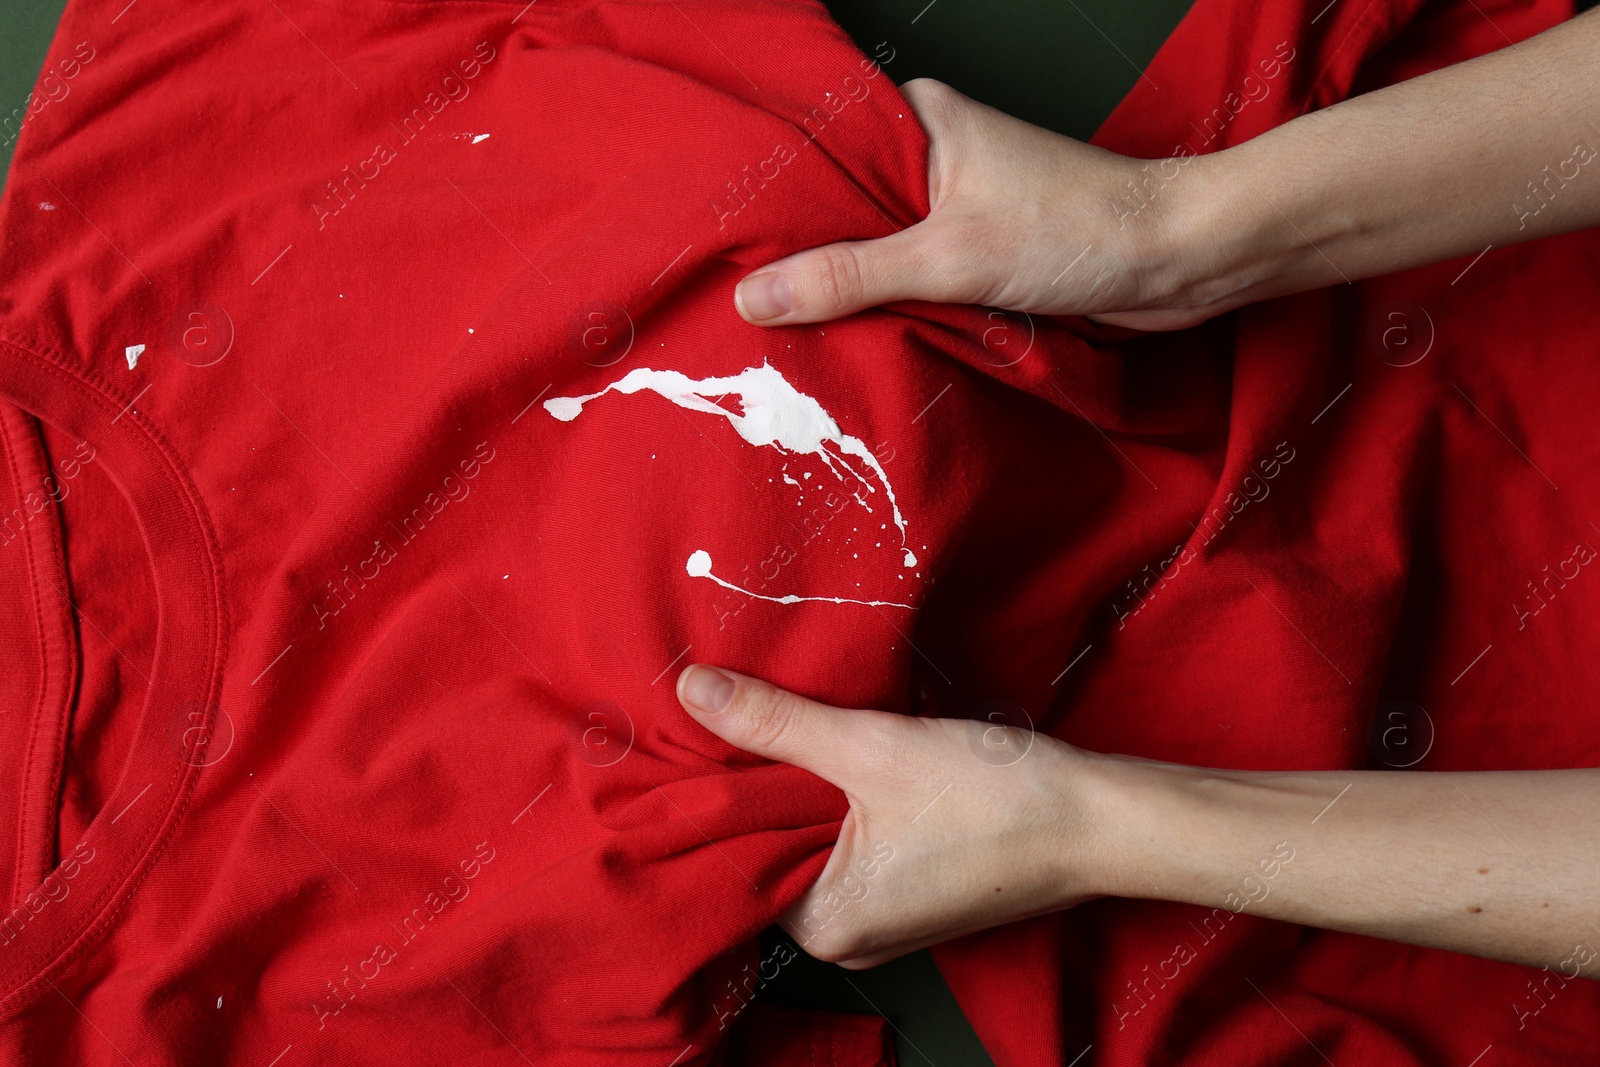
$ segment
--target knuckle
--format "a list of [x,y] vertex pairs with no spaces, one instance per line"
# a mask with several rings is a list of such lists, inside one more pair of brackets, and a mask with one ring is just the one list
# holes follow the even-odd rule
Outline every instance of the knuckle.
[[810,278],[810,289],[819,303],[830,309],[852,308],[861,301],[864,290],[864,272],[860,256],[850,246],[833,246],[819,252],[812,267]]
[[800,710],[801,699],[785,691],[764,685],[746,694],[743,703],[745,733],[750,740],[763,748],[770,749],[780,746],[793,729],[795,720]]
[[943,114],[953,107],[960,94],[946,83],[930,77],[919,77],[903,84],[899,89],[921,119],[925,108],[931,114]]
[[854,932],[835,923],[826,926],[817,932],[805,946],[806,951],[815,958],[824,962],[839,963],[855,958],[862,954],[861,938]]
[[950,130],[959,122],[968,98],[947,84],[931,78],[917,78],[901,86],[901,91],[919,121],[930,134]]
[[838,937],[825,932],[819,936],[807,949],[812,956],[821,961],[831,963],[839,963],[852,958],[843,948]]

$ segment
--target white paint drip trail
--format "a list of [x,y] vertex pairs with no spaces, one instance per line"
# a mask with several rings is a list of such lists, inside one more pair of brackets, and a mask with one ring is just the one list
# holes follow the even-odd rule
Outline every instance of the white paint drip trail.
[[[677,371],[637,368],[598,392],[576,397],[555,397],[543,403],[549,415],[565,423],[576,419],[586,404],[612,391],[625,394],[651,391],[682,408],[725,417],[742,439],[755,446],[771,446],[781,452],[816,455],[842,483],[847,473],[868,493],[877,493],[877,487],[845,458],[851,457],[868,467],[881,484],[901,536],[904,568],[917,566],[917,556],[907,546],[907,528],[886,472],[862,440],[843,433],[837,423],[814,398],[795,389],[775,368],[765,362],[759,367],[750,367],[733,376],[693,379]],[[705,577],[736,591],[778,603],[790,604],[808,600],[881,606],[910,607],[903,604],[824,597],[770,597],[751,593],[712,575],[710,553],[697,549],[686,563],[690,576]],[[743,413],[738,415],[710,399],[736,395]],[[869,512],[873,510],[861,494],[852,494]],[[786,483],[796,484],[785,474]]]
[[787,595],[780,597],[768,596],[748,590],[719,578],[712,572],[712,557],[704,550],[697,550],[690,555],[686,565],[687,574],[694,577],[705,577],[724,587],[751,597],[785,605],[809,601],[824,602],[839,604],[857,604],[865,606],[888,606],[910,609],[912,605],[883,601],[868,601],[845,598]]

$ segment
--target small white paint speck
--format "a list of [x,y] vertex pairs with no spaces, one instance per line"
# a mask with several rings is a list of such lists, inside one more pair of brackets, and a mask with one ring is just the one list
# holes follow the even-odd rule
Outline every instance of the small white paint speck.
[[505,574],[504,576],[503,574],[503,580],[508,579],[509,579],[509,574]]
[[52,211],[56,210],[56,205],[48,201],[44,201],[39,203],[39,210],[44,211]]
[[216,1003],[216,1006],[219,1010],[222,1006],[223,998],[219,996]]
[[129,370],[136,369],[135,368],[140,357],[146,349],[146,344],[138,344],[125,347],[125,357]]
[[467,332],[470,334],[474,334],[475,332],[473,328],[468,328]]
[[472,139],[471,144],[477,144],[487,139],[492,135],[485,133],[476,135]]

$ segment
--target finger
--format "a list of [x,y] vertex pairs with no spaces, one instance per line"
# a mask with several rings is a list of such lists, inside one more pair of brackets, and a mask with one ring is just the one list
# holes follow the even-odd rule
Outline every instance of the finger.
[[782,690],[763,681],[698,663],[685,669],[678,678],[678,696],[685,709],[712,732],[740,749],[806,769],[841,787],[863,751],[882,746],[882,720],[898,718],[882,712],[837,709]]
[[736,288],[735,301],[740,315],[755,325],[788,325],[832,320],[879,304],[908,299],[955,301],[963,299],[948,268],[936,264],[929,220],[892,235],[871,241],[843,242],[804,251],[777,261],[745,277]]
[[976,103],[957,90],[935,79],[922,77],[909,81],[899,86],[901,93],[930,139],[935,139],[946,133],[955,114],[962,106]]

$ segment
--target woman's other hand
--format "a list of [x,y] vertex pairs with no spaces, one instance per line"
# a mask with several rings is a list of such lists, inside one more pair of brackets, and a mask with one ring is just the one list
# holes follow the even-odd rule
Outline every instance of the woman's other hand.
[[820,880],[779,921],[810,955],[859,970],[928,945],[1014,920],[1065,908],[1100,893],[1091,874],[1103,865],[1102,844],[1073,800],[1076,768],[1094,758],[1032,731],[966,720],[922,719],[877,711],[843,710],[820,704],[748,677],[699,665],[684,670],[677,690],[686,709],[712,732],[741,749],[807,769],[843,790],[851,807]]
[[1185,279],[1193,273],[1180,234],[1191,226],[1186,206],[1197,202],[1201,157],[1146,161],[1121,156],[1042,129],[974,101],[938,81],[917,78],[901,90],[929,137],[928,181],[931,209],[927,219],[887,238],[828,245],[791,255],[746,276],[735,293],[740,315],[755,325],[783,325],[831,320],[882,303],[906,299],[975,304],[1036,313],[1089,315],[1102,321],[1144,329],[1171,329],[1191,325],[1226,309],[1227,303],[1191,294]]

